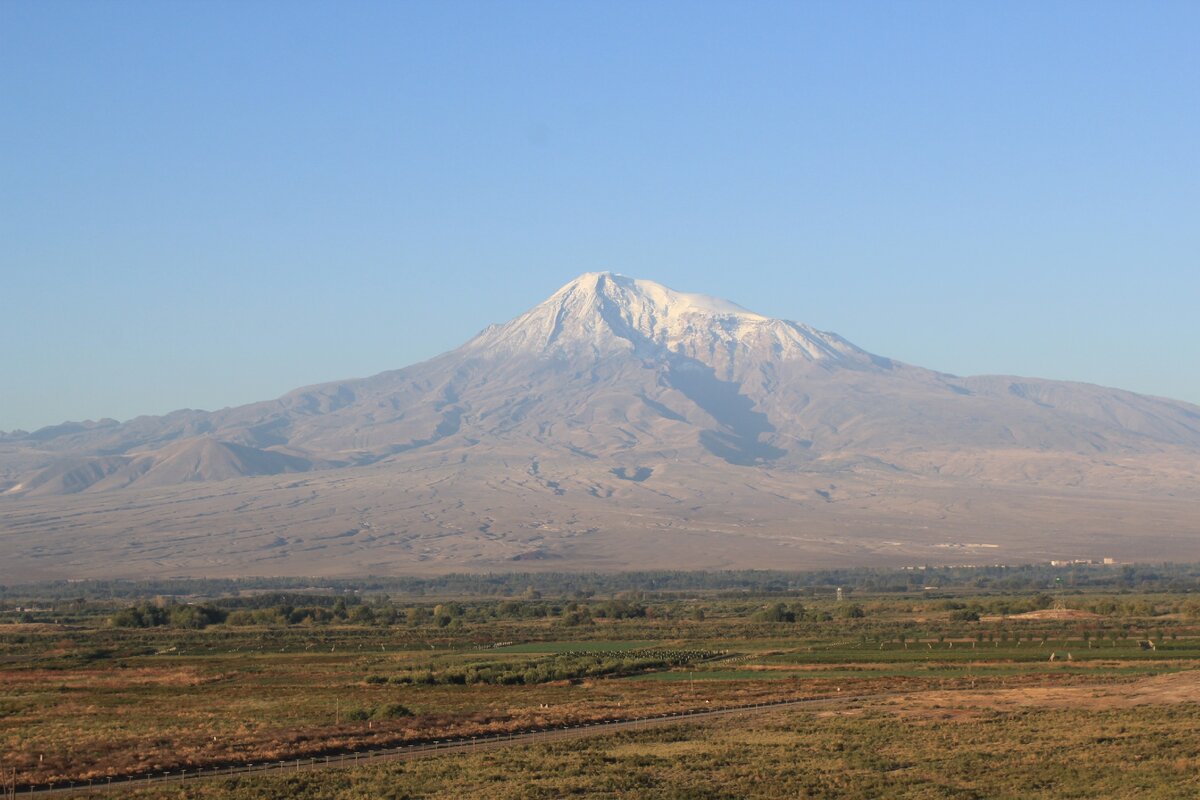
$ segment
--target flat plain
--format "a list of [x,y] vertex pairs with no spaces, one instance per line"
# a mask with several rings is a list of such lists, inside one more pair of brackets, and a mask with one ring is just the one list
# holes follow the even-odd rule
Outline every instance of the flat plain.
[[1190,590],[1166,590],[1150,589],[1051,591],[976,589],[906,592],[853,591],[839,602],[829,591],[619,593],[586,597],[388,597],[380,595],[250,593],[205,601],[60,599],[20,613],[9,611],[0,629],[0,768],[19,789],[117,781],[216,766],[313,759],[437,739],[478,737],[599,721],[808,698],[826,698],[821,704],[594,736],[565,743],[538,743],[392,763],[190,781],[182,785],[121,786],[121,796],[168,797],[873,797],[948,797],[1195,796],[1200,772],[1200,603]]

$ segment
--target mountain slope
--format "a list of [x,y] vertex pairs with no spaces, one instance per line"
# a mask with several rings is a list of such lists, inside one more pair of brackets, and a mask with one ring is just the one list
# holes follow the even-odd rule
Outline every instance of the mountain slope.
[[[797,519],[838,533],[839,548],[852,555],[846,526],[915,543],[918,532],[978,523],[962,502],[989,509],[999,532],[1029,526],[1020,498],[1050,510],[1095,532],[1131,524],[1125,510],[1157,497],[1146,528],[1192,546],[1200,459],[1200,407],[1089,385],[999,376],[960,378],[870,354],[834,334],[759,315],[731,303],[609,273],[588,273],[513,321],[489,327],[459,349],[405,369],[297,390],[276,400],[215,412],[185,411],[126,422],[70,423],[29,434],[0,436],[0,549],[20,547],[26,526],[57,519],[73,504],[106,531],[191,530],[176,518],[124,520],[121,509],[133,503],[167,503],[186,517],[193,512],[209,530],[237,531],[244,522],[212,498],[250,494],[234,507],[265,510],[253,529],[288,528],[319,536],[357,531],[340,543],[364,542],[364,552],[392,552],[398,565],[487,566],[514,558],[569,562],[583,540],[617,526],[706,531],[736,540],[727,525],[748,525],[761,513],[772,538]],[[274,563],[297,563],[293,551],[274,545],[263,550]],[[430,536],[438,537],[438,547],[424,553],[399,546]],[[1099,520],[1076,492],[1108,510]],[[331,499],[344,491],[353,496],[352,506]],[[300,482],[271,476],[308,473]],[[197,497],[188,484],[213,486]],[[624,542],[626,552],[654,547]],[[1114,492],[1130,498],[1112,507]],[[293,498],[299,484],[312,494]],[[609,554],[616,566],[629,556]],[[995,506],[997,491],[1010,499]]]

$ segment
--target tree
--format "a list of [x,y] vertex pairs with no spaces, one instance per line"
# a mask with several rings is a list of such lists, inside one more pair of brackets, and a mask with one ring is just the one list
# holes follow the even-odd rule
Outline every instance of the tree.
[[754,621],[777,623],[794,623],[796,618],[794,613],[788,609],[784,603],[780,602],[768,606],[756,613],[753,617]]

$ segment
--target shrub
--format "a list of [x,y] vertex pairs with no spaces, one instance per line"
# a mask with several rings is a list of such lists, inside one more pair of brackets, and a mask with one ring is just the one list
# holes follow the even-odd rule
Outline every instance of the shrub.
[[753,616],[753,621],[764,622],[782,622],[793,623],[797,620],[795,613],[787,608],[784,603],[778,603],[769,606],[758,612]]
[[371,714],[371,719],[381,720],[394,719],[413,716],[413,711],[398,703],[390,702],[377,706]]
[[562,625],[570,627],[584,625],[592,625],[593,621],[589,613],[585,610],[574,610],[567,613],[562,619]]

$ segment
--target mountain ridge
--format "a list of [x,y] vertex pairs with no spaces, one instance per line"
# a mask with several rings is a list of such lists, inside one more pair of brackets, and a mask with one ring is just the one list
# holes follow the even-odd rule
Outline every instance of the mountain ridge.
[[[158,417],[144,416],[123,424],[108,420],[64,424],[4,440],[47,452],[38,469],[62,471],[56,457],[95,460],[78,464],[60,490],[64,492],[122,488],[140,479],[110,480],[110,472],[127,467],[113,458],[141,458],[140,473],[156,472],[153,454],[187,440],[249,450],[189,479],[235,478],[239,461],[256,464],[239,470],[248,475],[365,465],[457,435],[470,411],[458,402],[464,378],[483,363],[525,361],[532,375],[560,372],[558,390],[587,393],[622,374],[631,387],[639,383],[639,367],[657,364],[653,382],[632,392],[648,410],[672,422],[687,422],[689,416],[671,408],[686,407],[708,427],[696,434],[709,452],[744,466],[789,452],[774,435],[779,420],[803,421],[813,402],[809,392],[795,390],[812,385],[814,368],[827,380],[841,380],[840,410],[827,408],[810,435],[791,435],[805,449],[824,438],[828,449],[883,445],[874,433],[860,441],[839,434],[882,412],[858,406],[863,394],[896,399],[903,389],[926,391],[919,408],[910,401],[907,425],[933,413],[948,414],[948,397],[1017,400],[1006,410],[1027,424],[1019,431],[991,422],[993,445],[1038,445],[1030,431],[1044,427],[1040,446],[1063,448],[1073,436],[1072,452],[1140,449],[1151,442],[1200,448],[1200,407],[1083,384],[1004,376],[952,376],[871,354],[836,335],[798,323],[766,317],[730,302],[608,272],[582,274],[514,321],[489,327],[459,348],[418,364],[365,378],[324,383],[294,390],[276,399],[210,412],[182,410]],[[56,483],[9,468],[7,495],[21,494],[32,483],[45,487]],[[978,445],[990,424],[981,416],[972,430],[961,431],[962,443]],[[886,375],[889,381],[865,387],[855,384],[856,375]],[[1030,417],[1031,408],[1061,412],[1052,424]],[[474,421],[497,413],[522,416],[502,400]],[[341,427],[305,423],[342,416]],[[927,442],[938,439],[928,424],[920,425]],[[152,482],[167,480],[160,469]],[[1085,419],[1094,429],[1080,430]],[[591,397],[576,398],[585,407]]]
[[[188,410],[130,420],[70,423],[0,440],[0,547],[35,565],[47,565],[23,537],[31,533],[74,541],[78,513],[120,541],[183,537],[161,552],[188,551],[200,531],[236,538],[280,526],[300,531],[305,541],[356,528],[336,546],[391,554],[398,569],[453,565],[489,568],[513,558],[610,565],[657,556],[650,543],[686,530],[723,553],[722,536],[758,558],[772,548],[816,547],[805,536],[785,535],[793,518],[834,538],[848,557],[872,541],[863,558],[878,559],[897,538],[928,557],[921,533],[969,524],[964,498],[993,515],[1002,539],[1026,541],[1031,511],[1055,496],[1050,515],[1073,519],[1092,537],[1130,523],[1128,508],[1149,509],[1137,524],[1187,550],[1195,541],[1200,475],[1200,406],[1086,384],[1007,376],[954,376],[869,353],[833,333],[757,314],[733,303],[611,273],[585,273],[510,322],[489,326],[459,348],[417,364],[364,378],[306,386],[271,400],[208,412]],[[246,550],[271,564],[297,564],[301,550],[265,546]],[[589,543],[614,535],[624,552],[610,553]],[[209,562],[180,556],[181,569],[224,561],[208,552]],[[642,531],[645,542],[614,534],[613,526]],[[740,540],[745,528],[762,525],[762,539]]]

